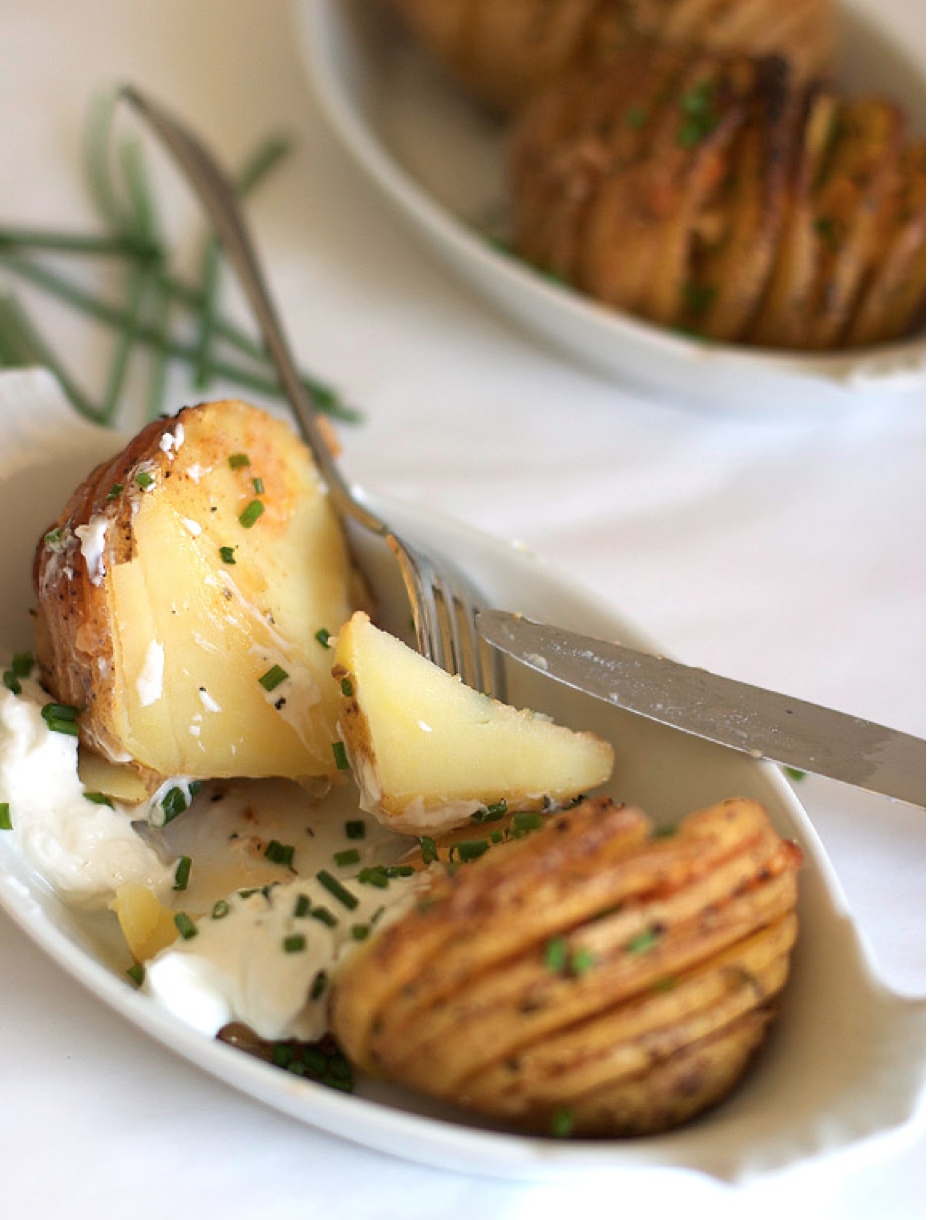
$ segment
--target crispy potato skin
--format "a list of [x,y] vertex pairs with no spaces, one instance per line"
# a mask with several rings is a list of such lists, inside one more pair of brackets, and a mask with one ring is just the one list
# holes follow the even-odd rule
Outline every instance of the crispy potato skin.
[[847,101],[820,85],[799,88],[781,59],[655,49],[619,57],[605,68],[568,78],[530,100],[513,128],[510,151],[510,182],[515,250],[527,261],[605,303],[652,322],[713,340],[796,350],[835,350],[899,338],[912,332],[924,315],[924,141],[907,143],[899,107],[874,96]]
[[789,61],[797,78],[804,79],[830,74],[837,44],[833,0],[392,0],[392,4],[421,42],[473,96],[498,113],[510,114],[537,92],[570,71],[610,61],[616,54],[654,44],[724,53],[777,54]]
[[672,835],[656,833],[644,815],[601,798],[549,818],[544,827],[521,839],[504,842],[449,876],[439,871],[426,901],[368,942],[341,968],[332,993],[332,1029],[347,1053],[359,1066],[526,1130],[548,1132],[556,1112],[569,1109],[575,1134],[636,1135],[672,1128],[725,1096],[741,1075],[773,1015],[775,998],[786,983],[797,928],[795,912],[799,851],[775,834],[761,805],[736,798],[690,815]]

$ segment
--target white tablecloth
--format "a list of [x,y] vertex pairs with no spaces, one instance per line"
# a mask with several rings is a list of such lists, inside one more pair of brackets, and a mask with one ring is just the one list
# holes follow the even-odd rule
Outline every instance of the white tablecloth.
[[[570,366],[493,313],[430,258],[377,200],[325,128],[299,62],[288,7],[251,0],[84,0],[0,4],[0,222],[80,229],[94,224],[79,170],[82,121],[92,92],[124,78],[148,87],[190,118],[232,164],[272,128],[294,135],[298,151],[256,200],[251,214],[300,358],[364,408],[364,425],[341,430],[346,468],[356,480],[525,543],[646,627],[668,650],[689,662],[924,734],[924,413],[920,395],[871,407],[757,418],[746,401],[745,412],[718,414],[649,401]],[[922,1143],[839,1176],[814,1165],[740,1190],[673,1174],[642,1198],[622,1179],[542,1187],[448,1174],[387,1158],[316,1133],[205,1077],[127,1025],[39,954],[4,915],[0,920],[0,1200],[10,1217],[216,1215],[290,1218],[297,1215],[511,1217],[685,1208],[687,1216],[794,1215],[914,1217],[925,1213]],[[823,780],[805,778],[797,788],[830,853],[887,982],[910,994],[924,991],[924,814]],[[36,294],[23,297],[86,385],[101,384],[109,340]],[[169,385],[171,409],[195,397],[179,372]],[[176,183],[167,188],[168,213],[183,195]]]

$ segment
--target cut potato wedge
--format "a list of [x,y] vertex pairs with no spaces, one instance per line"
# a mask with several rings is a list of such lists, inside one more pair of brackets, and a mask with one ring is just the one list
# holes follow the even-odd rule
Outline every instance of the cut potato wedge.
[[352,573],[341,532],[309,453],[287,425],[244,403],[229,400],[184,409],[174,418],[151,423],[118,456],[89,475],[39,545],[34,569],[38,603],[36,645],[42,681],[59,701],[77,706],[82,743],[112,762],[133,764],[151,792],[165,777],[332,777],[338,695],[330,680],[331,652],[314,637],[320,628],[335,633],[352,611]]
[[177,939],[178,930],[174,920],[175,912],[161,903],[155,893],[146,886],[135,882],[129,882],[119,886],[109,907],[116,915],[130,951],[137,962],[145,962]]
[[341,685],[340,731],[365,809],[396,829],[417,833],[459,826],[479,810],[504,801],[510,810],[528,810],[571,800],[608,780],[615,761],[612,748],[594,734],[563,728],[527,710],[517,710],[473,690],[374,625],[363,612],[357,612],[340,631],[332,674]]

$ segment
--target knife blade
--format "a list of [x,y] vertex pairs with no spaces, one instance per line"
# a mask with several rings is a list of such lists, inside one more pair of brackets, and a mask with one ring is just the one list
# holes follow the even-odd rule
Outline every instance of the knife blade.
[[620,644],[589,637],[494,609],[478,613],[478,631],[489,644],[538,672],[613,705],[746,754],[841,781],[923,807],[926,802],[926,741],[866,720],[734,680]]

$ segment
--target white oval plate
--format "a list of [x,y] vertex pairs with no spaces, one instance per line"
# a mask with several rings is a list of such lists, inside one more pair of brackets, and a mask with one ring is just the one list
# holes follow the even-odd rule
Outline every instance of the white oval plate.
[[[879,981],[865,954],[819,840],[790,789],[775,768],[622,713],[528,673],[512,672],[512,699],[551,713],[566,723],[595,729],[614,742],[618,760],[612,795],[640,805],[659,821],[673,821],[687,811],[736,793],[762,800],[781,833],[798,841],[806,857],[801,876],[801,936],[780,1019],[742,1086],[729,1100],[703,1118],[669,1135],[628,1141],[553,1141],[507,1133],[396,1088],[364,1081],[351,1097],[294,1077],[191,1030],[125,981],[126,959],[110,916],[83,916],[67,909],[30,870],[0,831],[0,903],[38,947],[138,1028],[236,1088],[307,1124],[377,1150],[443,1168],[504,1177],[534,1178],[603,1168],[697,1171],[727,1181],[745,1180],[813,1158],[853,1154],[856,1163],[907,1137],[920,1112],[924,1074],[924,1005],[892,994]],[[31,559],[34,542],[91,465],[117,450],[119,438],[75,419],[46,373],[0,375],[0,520],[17,522],[0,542],[0,643],[6,651],[30,646]],[[610,608],[562,580],[535,556],[447,521],[422,519],[421,512],[370,496],[405,531],[427,544],[450,549],[464,562],[494,603],[590,633],[648,644],[640,632]]]
[[[503,198],[501,130],[454,90],[375,3],[365,0],[295,0],[294,17],[308,72],[330,124],[357,163],[428,247],[498,308],[559,351],[614,381],[643,387],[679,403],[741,413],[831,410],[920,390],[924,384],[925,346],[923,338],[881,345],[860,354],[791,354],[695,341],[602,306],[569,289],[554,284],[521,263],[496,251],[475,229],[489,215],[499,215]],[[858,93],[875,88],[901,100],[916,124],[924,112],[923,66],[907,58],[922,44],[922,18],[913,0],[882,13],[877,0],[845,0],[842,11],[846,47],[844,75]],[[888,38],[883,27],[892,16],[896,38]]]

